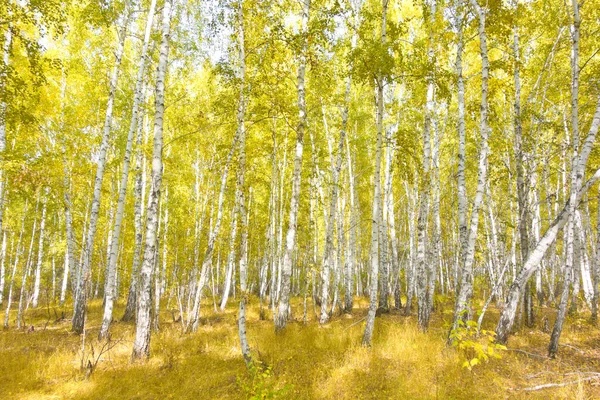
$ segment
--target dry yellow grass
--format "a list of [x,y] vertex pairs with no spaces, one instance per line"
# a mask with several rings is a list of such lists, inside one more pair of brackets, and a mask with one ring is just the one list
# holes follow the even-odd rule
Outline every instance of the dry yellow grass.
[[[260,381],[266,391],[279,392],[280,398],[299,399],[462,399],[551,398],[585,399],[600,398],[600,390],[594,381],[531,392],[516,390],[545,383],[577,380],[576,376],[562,374],[578,371],[600,371],[600,339],[598,329],[589,325],[584,319],[571,319],[568,323],[561,342],[575,347],[561,347],[560,360],[537,359],[518,352],[503,352],[502,359],[482,363],[470,371],[461,367],[463,356],[453,348],[446,347],[444,322],[450,319],[449,303],[435,313],[430,331],[426,334],[417,331],[415,317],[405,317],[393,312],[377,318],[373,347],[365,350],[360,344],[367,304],[364,299],[356,299],[355,315],[337,317],[323,327],[316,323],[309,304],[310,323],[292,322],[282,334],[275,334],[272,321],[259,321],[257,302],[253,300],[248,315],[248,334],[254,357],[270,367],[266,377]],[[63,311],[68,317],[71,310],[48,307],[29,311],[26,316],[27,326],[35,329],[0,331],[0,399],[241,399],[249,397],[243,386],[253,386],[239,351],[236,321],[236,306],[232,303],[224,313],[213,313],[212,304],[204,305],[205,318],[198,332],[183,335],[179,324],[173,323],[170,313],[164,313],[160,332],[153,334],[150,361],[131,365],[129,361],[134,324],[116,322],[112,329],[112,339],[118,343],[101,357],[96,370],[88,378],[81,368],[81,338],[69,332],[70,320],[55,321]],[[508,346],[544,356],[549,335],[537,329],[519,331],[511,339]],[[92,344],[96,352],[101,345],[96,339],[100,324],[100,303],[95,301],[90,304],[86,350],[89,354]],[[303,315],[299,298],[294,303],[295,317]],[[487,322],[491,328],[498,314],[491,311]],[[123,310],[117,307],[115,315],[120,316]],[[535,373],[538,377],[526,379]]]

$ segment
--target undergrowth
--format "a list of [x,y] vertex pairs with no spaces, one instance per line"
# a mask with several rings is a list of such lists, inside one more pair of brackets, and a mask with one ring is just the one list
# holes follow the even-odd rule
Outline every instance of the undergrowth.
[[[356,298],[353,315],[336,315],[329,324],[319,326],[311,303],[308,303],[308,324],[303,323],[303,298],[294,298],[292,304],[297,321],[291,321],[285,331],[275,334],[272,319],[260,320],[258,300],[252,298],[248,311],[248,338],[256,363],[248,369],[240,353],[236,321],[237,304],[232,301],[223,313],[214,313],[208,301],[203,306],[204,313],[201,327],[195,333],[183,334],[169,312],[162,313],[160,331],[152,333],[150,361],[132,364],[130,359],[135,327],[132,323],[114,322],[111,331],[113,340],[105,348],[97,339],[102,317],[101,301],[92,301],[89,308],[85,347],[81,337],[70,332],[71,308],[43,307],[27,311],[28,329],[17,330],[13,327],[0,332],[0,399],[271,399],[411,399],[600,398],[600,390],[594,381],[526,393],[520,389],[541,384],[561,381],[565,375],[578,371],[598,371],[600,363],[600,334],[582,315],[567,320],[561,343],[559,359],[552,361],[513,351],[502,351],[492,343],[492,330],[499,313],[493,307],[487,312],[480,337],[475,336],[473,323],[466,323],[455,332],[458,344],[455,348],[445,345],[453,306],[450,301],[437,304],[428,333],[419,332],[415,316],[405,317],[397,310],[377,317],[372,348],[367,349],[360,345],[368,303],[365,298]],[[549,335],[540,328],[518,329],[509,341],[509,349],[517,348],[532,354],[545,355]],[[541,309],[538,321],[546,317],[553,320],[552,310]],[[123,307],[116,307],[115,318],[123,314]],[[65,313],[66,318],[47,318]],[[500,360],[493,356],[499,352],[503,355]]]

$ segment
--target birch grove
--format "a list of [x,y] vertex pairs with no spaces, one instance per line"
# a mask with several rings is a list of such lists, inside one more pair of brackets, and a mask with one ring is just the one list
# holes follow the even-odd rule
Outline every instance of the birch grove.
[[[376,357],[395,329],[414,330],[415,343],[430,337],[461,355],[470,354],[464,367],[470,370],[505,349],[530,353],[516,348],[523,339],[545,360],[572,356],[574,334],[597,337],[600,290],[600,152],[597,141],[600,128],[600,41],[597,36],[600,1],[366,0],[231,1],[117,0],[98,2],[6,1],[0,4],[0,296],[5,332],[69,331],[79,343],[77,360],[89,376],[108,359],[104,354],[127,344],[128,362],[143,364],[157,352],[166,371],[186,357],[164,355],[164,337],[176,329],[182,340],[196,340],[195,355],[208,356],[208,336],[233,324],[236,340],[223,339],[254,381],[245,390],[252,392],[289,372],[286,361],[277,364],[261,346],[279,345],[283,355],[302,337],[327,354],[320,337],[334,338]],[[328,366],[324,386],[348,372]],[[593,381],[600,373],[576,371],[579,378]],[[498,353],[487,353],[472,343],[484,343]],[[302,389],[292,388],[289,396],[301,398]]]

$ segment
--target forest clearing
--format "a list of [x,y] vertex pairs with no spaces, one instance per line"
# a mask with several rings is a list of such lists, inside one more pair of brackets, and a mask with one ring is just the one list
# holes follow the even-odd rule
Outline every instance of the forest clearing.
[[172,398],[409,399],[600,398],[600,183],[600,0],[0,0],[0,318],[0,398],[155,399]]

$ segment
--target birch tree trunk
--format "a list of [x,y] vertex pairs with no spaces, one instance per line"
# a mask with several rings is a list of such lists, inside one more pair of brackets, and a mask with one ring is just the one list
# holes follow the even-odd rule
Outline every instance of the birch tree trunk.
[[133,360],[149,357],[149,350],[151,329],[150,312],[152,304],[151,295],[152,273],[156,249],[158,214],[162,180],[163,164],[162,156],[163,148],[163,130],[165,83],[167,72],[170,35],[171,10],[174,0],[166,0],[163,7],[162,34],[156,78],[154,135],[152,169],[152,181],[151,190],[149,194],[146,229],[146,240],[140,276],[141,280],[138,309],[137,313],[135,338],[132,356]]
[[353,278],[356,268],[356,250],[357,246],[356,237],[357,226],[358,222],[356,216],[355,193],[354,189],[355,181],[352,164],[352,159],[348,137],[346,136],[347,157],[349,189],[348,191],[349,201],[349,226],[348,248],[346,252],[347,256],[347,266],[345,276],[345,287],[344,310],[347,313],[351,314],[353,309]]
[[[4,34],[3,53],[3,59],[4,67],[0,76],[0,94],[2,98],[0,101],[0,161],[4,160],[4,155],[6,147],[6,114],[8,106],[6,99],[5,92],[7,83],[12,42],[12,33],[10,24],[9,24]],[[5,183],[4,170],[3,165],[0,169],[0,230],[2,232],[4,211]]]
[[65,303],[69,274],[76,275],[77,269],[75,262],[75,241],[73,227],[73,221],[71,212],[72,206],[70,195],[70,174],[66,163],[65,161],[64,170],[64,208],[65,214],[66,246],[65,264],[61,288],[60,301],[60,306]]
[[119,43],[115,55],[115,64],[111,76],[109,87],[109,93],[101,142],[98,154],[98,162],[94,184],[93,195],[89,225],[83,253],[83,259],[81,265],[81,278],[78,284],[72,321],[72,329],[75,333],[79,334],[83,333],[85,323],[87,304],[87,292],[91,277],[91,260],[93,255],[95,234],[97,225],[100,206],[102,185],[111,130],[114,101],[116,93],[120,66],[124,50],[125,42],[129,20],[129,10],[126,10],[122,26],[119,33]]
[[471,218],[464,262],[462,262],[462,273],[458,296],[457,297],[453,323],[451,327],[451,331],[457,327],[458,320],[466,318],[465,313],[469,312],[470,307],[469,303],[473,293],[473,266],[475,255],[475,248],[477,237],[477,233],[479,222],[479,212],[483,202],[486,183],[487,181],[487,168],[488,138],[490,131],[488,124],[488,90],[489,68],[487,41],[487,36],[485,31],[487,10],[483,9],[477,2],[477,0],[471,0],[472,6],[479,20],[480,53],[482,62],[481,102],[480,109],[480,133],[481,139],[478,166],[478,176],[477,187],[471,214]]
[[[575,272],[573,262],[574,255],[575,215],[577,204],[576,197],[582,182],[583,176],[585,172],[585,164],[581,164],[583,153],[580,157],[579,150],[579,117],[578,113],[579,75],[580,71],[579,66],[579,53],[580,27],[579,4],[578,0],[572,0],[573,12],[573,23],[571,29],[572,42],[571,51],[571,68],[572,72],[571,93],[571,116],[572,146],[573,150],[571,172],[571,191],[569,199],[569,207],[565,247],[566,247],[565,274],[562,291],[557,314],[549,345],[548,352],[550,358],[555,358],[558,351],[558,344],[562,330],[568,302],[570,286],[572,280]],[[578,293],[574,293],[575,298]],[[582,147],[582,154],[584,150]]]
[[[592,306],[591,321],[595,324],[597,323],[598,315],[598,302],[600,287],[600,207],[597,211],[596,224],[596,242],[595,244],[596,248],[594,260],[592,264],[593,266],[593,289],[594,296],[592,302]],[[599,187],[597,196],[598,200],[598,204],[600,204],[600,187]]]
[[281,282],[281,289],[278,306],[277,314],[275,318],[275,326],[277,331],[285,328],[289,315],[290,284],[291,282],[293,254],[296,248],[296,237],[297,221],[300,195],[304,133],[307,121],[305,97],[305,77],[308,43],[308,26],[311,0],[301,0],[302,12],[301,21],[302,47],[299,56],[298,73],[297,77],[298,115],[299,119],[296,131],[297,135],[292,182],[292,186],[288,227],[286,235],[285,249],[282,267]]
[[43,262],[44,240],[44,236],[46,215],[47,201],[48,192],[46,189],[46,194],[44,195],[42,207],[42,213],[40,225],[38,248],[38,257],[36,265],[35,278],[33,292],[32,305],[35,309],[38,305],[41,277],[41,271]]
[[[377,131],[374,182],[372,213],[371,241],[370,260],[370,274],[371,276],[369,288],[369,307],[367,316],[365,329],[362,340],[362,346],[371,346],[373,332],[377,306],[379,259],[379,234],[381,195],[381,164],[383,133],[383,124],[384,102],[383,93],[384,87],[383,76],[378,76],[376,80],[377,90]],[[387,18],[388,0],[382,0],[381,44],[386,45],[386,24]]]
[[9,322],[10,310],[13,296],[12,295],[16,272],[18,265],[19,259],[22,252],[22,242],[25,229],[25,222],[26,218],[28,209],[28,202],[26,198],[24,209],[23,212],[23,216],[21,226],[21,230],[19,234],[19,238],[17,242],[16,253],[13,265],[7,296],[7,304],[5,313],[4,324],[4,328],[8,328]]
[[219,232],[222,219],[222,211],[225,191],[230,165],[239,140],[239,135],[236,134],[226,160],[224,168],[221,177],[221,181],[219,194],[217,202],[217,214],[215,220],[214,226],[210,229],[210,233],[206,250],[202,264],[200,276],[198,280],[196,290],[193,308],[191,314],[189,315],[186,329],[190,329],[196,331],[198,326],[201,296],[207,277],[207,273],[212,264],[212,259],[216,240]]
[[23,312],[25,305],[26,299],[27,281],[30,274],[30,266],[34,243],[35,241],[35,234],[38,220],[39,198],[39,191],[38,193],[34,215],[34,220],[31,232],[31,238],[27,255],[27,258],[23,270],[18,306],[16,323],[17,329],[21,328]]
[[246,89],[245,78],[246,70],[244,29],[243,0],[239,0],[238,7],[238,23],[239,59],[240,65],[239,69],[240,89],[237,117],[238,128],[240,139],[238,181],[237,201],[240,207],[241,229],[240,254],[239,266],[240,288],[240,298],[238,316],[238,333],[240,341],[240,348],[246,364],[250,364],[253,361],[250,353],[250,348],[246,334],[246,303],[249,295],[247,285],[248,263],[248,229],[250,214],[250,208],[252,192],[250,189],[250,195],[246,207],[245,194],[245,169],[246,165],[245,140],[246,133],[244,124],[245,116],[246,100],[245,95]]
[[[519,34],[516,24],[513,28],[513,49],[515,61],[514,72],[514,86],[515,90],[514,105],[514,147],[516,170],[516,176],[518,215],[518,223],[520,243],[521,264],[527,259],[529,250],[529,237],[528,226],[530,221],[528,203],[528,197],[529,187],[525,181],[523,140],[522,136],[521,107],[520,63]],[[531,291],[528,283],[524,293],[526,306],[526,326],[531,327],[533,323]]]
[[465,92],[462,61],[462,56],[464,48],[463,37],[463,22],[465,13],[464,8],[465,7],[464,0],[458,0],[457,5],[457,23],[458,37],[456,63],[457,83],[458,95],[457,99],[458,113],[458,168],[457,175],[458,197],[459,256],[459,264],[457,269],[460,271],[460,267],[463,263],[466,252],[467,240],[467,198],[465,178],[466,135],[465,122]]
[[[510,288],[504,309],[502,310],[498,324],[496,328],[496,341],[500,343],[506,343],[509,334],[515,320],[518,303],[523,289],[528,279],[535,271],[546,252],[555,240],[559,232],[564,226],[569,218],[571,198],[569,198],[562,210],[557,215],[533,250],[529,254],[529,256]],[[600,125],[600,102],[599,102],[590,132],[582,149],[582,160],[586,160],[580,165],[586,165],[588,156],[593,143],[593,139],[597,132]],[[582,197],[600,178],[600,169],[597,169],[590,179],[581,188],[576,194],[575,208],[580,201]]]
[[4,299],[3,294],[4,296],[5,278],[6,253],[7,239],[7,235],[5,229],[2,233],[3,237],[2,242],[2,246],[1,255],[2,259],[0,263],[0,306]]
[[[329,281],[330,269],[333,263],[334,251],[334,228],[336,221],[336,212],[338,205],[338,196],[340,175],[341,171],[346,132],[348,117],[348,113],[350,90],[351,82],[349,76],[347,79],[345,94],[345,105],[342,112],[342,124],[340,132],[335,165],[332,171],[331,192],[330,199],[328,220],[325,241],[325,250],[322,280],[322,292],[321,307],[320,324],[328,323],[330,317],[329,310]],[[342,242],[338,241],[338,248],[342,247]],[[338,269],[342,267],[338,259]],[[344,218],[342,215],[337,218]]]
[[[229,250],[226,264],[225,279],[222,297],[220,305],[220,312],[224,311],[228,300],[232,283],[232,275],[233,277],[236,261],[236,251],[235,247],[237,235],[237,221],[240,207],[239,200],[240,195],[237,195],[233,211],[231,227],[231,233],[229,241]],[[239,186],[236,191],[236,192],[240,190]]]
[[[419,206],[417,225],[417,283],[416,287],[418,307],[418,321],[420,329],[427,330],[430,318],[429,293],[429,286],[431,283],[431,276],[426,258],[427,250],[427,232],[430,190],[431,141],[431,132],[435,129],[434,122],[435,89],[434,84],[434,70],[428,75],[427,96],[425,108],[425,117],[423,135],[423,157],[419,183],[420,183]],[[433,33],[431,27],[430,29],[428,51],[428,60],[430,65],[434,65]],[[436,4],[434,0],[430,6],[430,12],[428,16],[430,24],[434,24],[436,12]]]
[[[109,332],[116,294],[116,267],[121,228],[127,191],[131,155],[134,137],[137,130],[138,118],[140,105],[143,99],[143,85],[148,48],[153,21],[156,0],[152,0],[147,18],[145,32],[140,58],[133,99],[132,114],[127,139],[123,162],[123,167],[119,192],[115,222],[113,229],[108,264],[106,269],[105,282],[105,305],[101,329],[99,333],[99,340],[106,338]],[[134,280],[133,274],[131,279]]]
[[139,123],[136,141],[136,171],[134,191],[134,248],[130,282],[126,306],[122,321],[131,321],[135,317],[137,306],[139,271],[143,241],[143,198],[142,193],[144,185],[143,173],[144,163],[144,156],[142,150],[142,143],[146,124],[142,127]]

